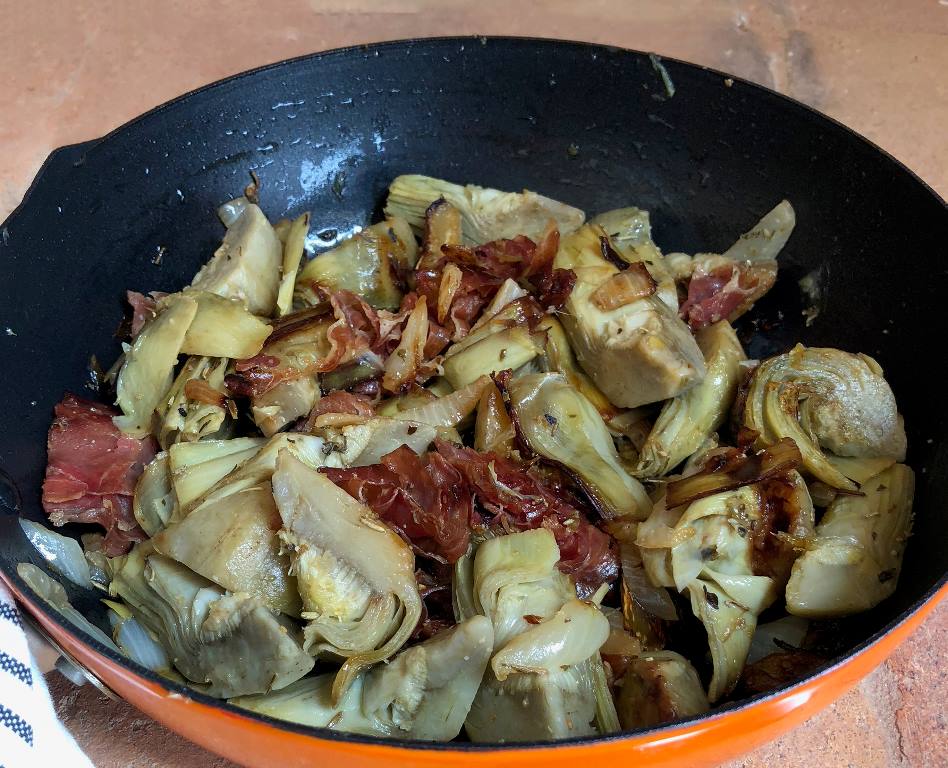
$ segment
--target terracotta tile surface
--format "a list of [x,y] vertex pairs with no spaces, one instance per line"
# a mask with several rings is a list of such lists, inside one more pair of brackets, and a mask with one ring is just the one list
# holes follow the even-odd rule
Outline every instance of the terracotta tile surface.
[[[764,0],[760,2],[697,0],[670,3],[660,0],[522,1],[355,0],[205,3],[129,0],[123,3],[35,0],[29,3],[5,2],[0,33],[0,150],[0,219],[15,206],[42,160],[55,146],[96,137],[147,109],[196,86],[254,66],[326,48],[385,39],[442,34],[513,34],[575,38],[648,50],[724,69],[788,93],[853,127],[901,159],[944,196],[948,194],[948,0],[838,0],[834,2]],[[943,604],[893,657],[839,702],[782,738],[730,764],[734,767],[948,766],[945,702],[948,692],[944,662],[948,653],[948,605]],[[227,762],[189,744],[126,705],[106,701],[90,688],[77,689],[55,674],[51,682],[59,713],[100,768],[230,766]]]

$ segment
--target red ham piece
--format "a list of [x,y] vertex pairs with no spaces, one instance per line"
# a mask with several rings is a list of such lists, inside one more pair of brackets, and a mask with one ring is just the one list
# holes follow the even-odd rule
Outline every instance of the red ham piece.
[[732,262],[720,265],[708,270],[698,265],[689,283],[687,299],[680,308],[680,314],[693,330],[698,330],[726,318],[732,322],[745,312],[774,285],[776,277],[776,261],[757,264]]
[[[321,470],[337,485],[370,508],[404,537],[419,553],[442,562],[453,563],[467,551],[471,529],[488,525],[509,533],[544,527],[552,532],[560,549],[560,570],[573,576],[585,592],[618,577],[618,561],[609,536],[597,528],[562,494],[529,473],[525,467],[491,453],[481,453],[437,439],[436,450],[419,457],[405,445],[384,456],[380,464],[350,469],[325,468]],[[475,499],[489,516],[483,519],[474,504]]]
[[449,263],[455,264],[462,272],[461,282],[454,294],[445,321],[450,338],[457,341],[466,335],[479,315],[506,279],[513,279],[530,284],[544,296],[548,295],[556,301],[564,301],[572,287],[567,270],[553,270],[552,266],[559,244],[559,231],[552,225],[538,243],[523,235],[510,239],[495,240],[473,248],[457,245],[444,245],[441,249],[441,257],[433,262],[429,261],[415,273],[416,291],[426,298],[432,319],[437,319],[438,298],[444,267]]
[[[250,397],[260,396],[282,382],[331,371],[352,362],[364,353],[372,351],[384,359],[397,347],[404,326],[418,298],[416,293],[405,294],[398,311],[375,310],[358,296],[346,289],[332,292],[321,291],[331,307],[329,311],[313,308],[302,310],[275,321],[273,332],[259,355],[235,362],[235,372],[225,377],[226,387],[235,394]],[[322,356],[311,355],[305,365],[282,360],[279,355],[283,343],[292,335],[296,340],[308,332],[312,335],[330,319],[334,320],[325,333],[330,349]],[[424,354],[427,362],[418,373],[423,377],[434,372],[435,367],[429,363],[450,341],[447,331],[430,320]],[[315,349],[315,338],[311,341]]]
[[169,294],[159,291],[152,291],[147,295],[129,290],[126,293],[128,303],[132,308],[133,313],[131,321],[130,335],[133,340],[138,335],[147,321],[151,320],[156,314],[158,301]]
[[72,522],[100,524],[106,531],[103,549],[108,556],[125,553],[133,542],[147,538],[132,514],[132,498],[136,482],[146,464],[154,457],[157,448],[153,438],[137,439],[123,434],[111,421],[119,413],[113,408],[68,394],[55,408],[55,418],[48,433],[48,461],[42,492],[43,507],[53,524],[59,526]]
[[310,419],[315,420],[318,416],[328,413],[339,413],[370,417],[375,415],[375,410],[370,398],[363,395],[355,394],[342,390],[336,390],[320,398],[316,403],[310,415]]
[[619,574],[618,561],[609,536],[597,528],[577,509],[516,463],[490,453],[482,453],[438,439],[434,442],[437,450],[470,483],[479,502],[494,516],[490,523],[512,532],[544,527],[553,533],[560,551],[559,570],[573,576],[579,586],[594,591],[600,584],[614,580]]
[[405,445],[382,457],[380,464],[348,469],[325,468],[321,470],[335,483],[352,496],[368,506],[412,545],[417,552],[440,562],[454,563],[467,551],[471,524],[478,520],[471,491],[461,474],[440,455],[432,452],[420,457]]

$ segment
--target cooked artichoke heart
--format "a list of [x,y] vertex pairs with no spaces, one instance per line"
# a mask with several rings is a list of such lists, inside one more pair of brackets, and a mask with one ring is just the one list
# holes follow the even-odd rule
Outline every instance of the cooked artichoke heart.
[[627,516],[641,520],[648,516],[651,504],[642,485],[627,473],[620,464],[612,438],[597,409],[558,372],[524,375],[511,381],[508,386],[509,402],[516,415],[522,437],[537,454],[557,463],[576,476],[603,516],[610,518]]
[[426,210],[441,197],[461,213],[464,244],[475,245],[502,238],[512,238],[523,234],[536,241],[541,238],[550,220],[555,220],[562,235],[573,231],[583,224],[586,215],[580,210],[528,190],[521,193],[507,192],[471,185],[463,186],[435,178],[415,174],[398,176],[391,183],[385,208],[385,216],[404,218],[419,235],[424,231]]
[[723,423],[729,411],[737,389],[741,372],[739,363],[747,358],[734,331],[727,321],[721,321],[698,332],[697,339],[706,363],[707,373],[704,379],[690,390],[668,401],[664,406],[645,443],[641,448],[639,461],[635,471],[636,476],[643,478],[657,477],[666,474],[699,449],[702,445]]
[[303,619],[316,618],[322,616],[348,621],[360,619],[365,615],[372,595],[372,589],[353,567],[338,558],[332,553],[313,546],[299,543],[297,537],[284,531],[280,536],[293,553],[295,570],[299,575],[300,590],[303,601]]
[[601,238],[606,237],[601,227],[587,225],[561,240],[554,267],[571,269],[577,274],[577,281],[567,301],[562,320],[577,358],[584,369],[615,406],[629,408],[674,397],[693,386],[705,376],[705,366],[701,351],[687,327],[674,310],[655,295],[634,301],[609,311],[600,310],[590,298],[598,287],[619,271],[601,255]]
[[787,436],[794,439],[802,453],[806,470],[824,483],[840,490],[855,491],[857,486],[828,461],[825,451],[848,457],[892,457],[900,461],[905,457],[906,437],[893,394],[877,362],[866,355],[851,354],[830,348],[808,348],[798,345],[788,353],[765,360],[756,370],[752,377],[743,414],[745,425],[759,434],[758,446],[768,446]]
[[816,529],[816,537],[810,548],[794,563],[786,592],[788,612],[796,615],[817,618],[841,616],[870,609],[892,594],[896,589],[906,543],[911,531],[915,473],[906,465],[896,464],[872,478],[860,487],[861,496],[840,495],[831,503]]
[[191,283],[193,288],[242,301],[251,313],[268,318],[275,312],[282,264],[283,245],[260,208],[255,204],[248,202],[239,206],[235,218],[229,218],[225,221],[227,228],[222,244],[209,262],[202,267]]

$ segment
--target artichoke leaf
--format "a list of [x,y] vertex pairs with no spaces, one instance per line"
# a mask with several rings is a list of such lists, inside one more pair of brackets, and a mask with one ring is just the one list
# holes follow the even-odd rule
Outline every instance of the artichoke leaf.
[[629,730],[648,727],[705,713],[711,708],[697,673],[691,663],[681,655],[672,651],[655,651],[629,660],[616,703],[619,718],[622,728]]
[[319,289],[331,291],[348,290],[359,296],[376,309],[398,310],[402,298],[401,275],[409,273],[415,266],[418,256],[417,244],[410,228],[404,220],[391,216],[387,220],[368,227],[329,251],[318,255],[305,264],[295,280],[295,299],[305,306],[320,306],[324,301]]
[[174,491],[174,497],[183,508],[188,506],[238,466],[255,455],[265,442],[262,438],[245,437],[226,440],[203,440],[196,442],[174,444],[169,448],[167,455],[169,478]]
[[915,475],[906,465],[895,464],[860,486],[861,496],[840,495],[830,504],[817,527],[814,541],[794,564],[786,590],[787,611],[798,616],[817,618],[841,616],[868,610],[891,595],[896,589],[906,544],[911,530]]
[[277,314],[280,318],[290,313],[292,309],[294,290],[298,272],[305,250],[305,244],[310,224],[310,214],[306,212],[299,216],[289,225],[283,245],[283,260],[280,283],[278,287],[277,308]]
[[715,703],[732,691],[737,683],[745,663],[757,622],[757,615],[733,599],[715,583],[709,580],[697,579],[689,585],[688,591],[694,615],[701,621],[707,632],[713,665],[713,672],[708,691],[708,701]]
[[581,663],[597,653],[610,635],[609,622],[597,605],[577,599],[568,600],[552,617],[530,627],[511,639],[495,653],[491,660],[491,667],[497,680],[503,682],[513,673],[552,674],[563,668]]
[[331,445],[321,437],[296,433],[280,433],[263,442],[256,451],[199,496],[186,504],[180,505],[178,518],[183,517],[201,506],[226,497],[270,480],[275,469],[278,455],[286,450],[312,468],[324,466],[342,467],[343,463]]
[[690,331],[674,310],[654,294],[610,310],[601,310],[592,300],[592,295],[605,282],[618,273],[618,269],[602,256],[603,242],[609,241],[601,227],[587,225],[561,240],[553,267],[572,269],[578,279],[566,303],[562,321],[572,347],[581,366],[614,405],[621,408],[630,408],[674,397],[688,390],[705,376],[705,366],[701,351]]
[[566,577],[562,577],[556,569],[560,554],[552,533],[543,528],[539,528],[486,540],[477,548],[473,569],[473,597],[475,611],[492,619],[496,648],[500,647],[513,636],[526,630],[531,626],[523,617],[529,615],[544,617],[552,616],[575,593]]
[[424,453],[438,434],[439,429],[429,424],[409,419],[405,413],[395,418],[371,417],[359,422],[337,427],[328,427],[321,430],[328,453],[327,464],[354,467],[368,466],[379,463],[382,457],[402,446],[406,446],[418,454]]
[[232,207],[222,218],[227,228],[223,241],[210,261],[201,268],[190,285],[195,289],[210,292],[226,298],[239,299],[252,314],[267,317],[272,316],[275,310],[282,263],[282,243],[258,205],[248,202]]
[[252,357],[259,353],[272,330],[270,325],[249,312],[239,299],[226,298],[210,292],[187,288],[182,293],[197,302],[197,311],[186,333],[181,350],[185,354],[208,357],[242,359]]
[[115,572],[110,591],[124,600],[138,620],[165,648],[178,671],[198,689],[210,695],[223,698],[278,690],[301,678],[313,667],[314,661],[300,646],[293,626],[280,620],[258,599],[247,595],[232,595],[171,559],[155,554],[146,555],[140,544],[125,557]]
[[629,517],[639,520],[646,518],[651,510],[651,503],[641,483],[626,472],[619,461],[613,440],[599,413],[590,401],[569,384],[565,376],[557,373],[542,373],[522,376],[511,381],[507,388],[511,408],[516,415],[520,435],[533,451],[563,467],[577,478],[601,514],[606,518]]
[[155,412],[172,383],[174,370],[186,332],[197,311],[197,301],[178,293],[160,300],[156,317],[148,321],[130,347],[125,350],[125,359],[116,382],[116,403],[121,409],[124,415],[114,417],[113,421],[118,428],[131,436],[144,437],[150,433]]
[[542,347],[539,335],[522,326],[513,326],[488,334],[471,344],[446,357],[443,364],[444,377],[456,390],[470,384],[485,375],[489,375],[507,369],[516,369],[528,363],[542,353]]
[[471,185],[462,186],[443,180],[415,174],[398,176],[390,185],[385,210],[386,216],[403,218],[421,235],[424,229],[426,212],[433,203],[442,198],[460,212],[464,244],[475,245],[498,239],[526,235],[537,242],[542,236],[550,220],[555,220],[561,233],[565,234],[573,231],[583,224],[586,215],[580,210],[527,190],[521,193],[507,192]]
[[571,348],[563,326],[554,315],[546,315],[537,326],[536,330],[546,333],[543,356],[543,363],[545,371],[562,373],[573,387],[585,396],[596,408],[605,420],[609,420],[619,417],[621,413],[609,400],[586,373],[579,366]]
[[757,263],[775,261],[791,235],[796,223],[795,212],[789,201],[783,200],[762,217],[758,223],[747,232],[741,235],[738,239],[722,256],[733,261]]
[[274,502],[269,484],[255,486],[202,506],[183,519],[167,527],[152,538],[153,545],[159,553],[170,557],[231,592],[247,593],[259,599],[273,610],[299,617],[301,606],[295,577],[291,576],[289,557],[282,552],[277,533],[281,526],[281,519]]
[[893,458],[899,462],[904,458],[906,446],[904,426],[898,413],[894,396],[877,362],[866,355],[857,355],[830,348],[808,348],[798,345],[788,353],[765,360],[755,371],[751,379],[743,414],[744,424],[759,434],[758,446],[768,446],[785,437],[793,438],[800,449],[806,470],[824,483],[840,490],[855,491],[857,486],[831,463],[826,453],[855,458]]
[[136,483],[132,506],[133,514],[136,520],[148,536],[153,536],[165,527],[173,517],[177,502],[170,470],[169,453],[161,452],[147,465]]
[[699,449],[702,445],[724,422],[736,393],[740,377],[740,363],[746,356],[732,327],[725,319],[698,332],[697,341],[705,360],[707,374],[701,382],[686,392],[668,401],[664,406],[641,450],[635,473],[639,478],[658,477],[666,474]]
[[282,381],[264,393],[252,398],[251,412],[255,423],[266,437],[270,437],[297,419],[308,414],[320,397],[320,388],[317,376],[313,375]]
[[452,428],[464,428],[480,402],[484,391],[490,386],[494,386],[489,376],[481,376],[470,383],[446,395],[429,399],[424,403],[404,410],[397,414],[395,418],[428,425],[437,429]]
[[362,668],[391,657],[407,640],[421,616],[422,604],[414,574],[414,556],[402,539],[377,518],[373,512],[344,492],[324,475],[318,473],[287,451],[281,451],[272,480],[274,496],[285,526],[280,535],[289,547],[303,602],[303,617],[309,621],[305,631],[306,647],[318,654],[329,653],[346,659],[333,685],[333,699],[338,700]]
[[197,441],[220,432],[228,415],[228,404],[232,408],[224,382],[229,362],[227,358],[197,357],[192,356],[186,361],[157,410],[161,423],[158,434],[160,444],[167,449],[175,443]]

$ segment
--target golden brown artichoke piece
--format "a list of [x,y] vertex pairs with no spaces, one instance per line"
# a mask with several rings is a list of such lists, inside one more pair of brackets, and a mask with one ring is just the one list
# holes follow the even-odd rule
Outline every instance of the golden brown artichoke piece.
[[520,435],[535,453],[561,466],[577,478],[602,515],[608,519],[624,517],[640,520],[648,516],[651,506],[648,496],[640,482],[627,473],[620,463],[611,435],[596,408],[559,373],[542,373],[522,376],[514,379],[507,385],[510,406],[517,419]]
[[629,660],[616,701],[617,710],[622,727],[628,730],[649,727],[703,713],[710,709],[708,699],[694,668],[688,660],[679,654],[671,651],[654,651]]
[[577,600],[571,580],[556,569],[559,551],[552,533],[541,528],[486,540],[477,547],[470,579],[464,579],[472,594],[462,595],[463,585],[455,584],[455,599],[489,618],[493,624],[495,653],[471,707],[465,725],[469,737],[475,742],[545,740],[618,731],[618,719],[606,683],[599,651],[609,634],[609,622],[596,604]]
[[411,174],[397,177],[390,186],[384,214],[404,218],[419,235],[424,232],[425,214],[431,204],[442,198],[460,212],[464,244],[475,245],[502,238],[513,238],[519,235],[525,235],[538,242],[551,219],[555,220],[562,235],[571,232],[583,224],[586,215],[580,210],[528,190],[521,193],[507,192],[471,185],[463,186],[426,176]]
[[599,308],[591,298],[596,290],[620,271],[601,254],[609,240],[601,227],[587,225],[561,240],[554,267],[573,269],[577,278],[561,319],[577,358],[585,371],[615,406],[629,408],[674,397],[688,390],[702,379],[706,372],[703,356],[691,332],[674,310],[653,294],[607,311]]
[[366,228],[330,251],[318,255],[306,263],[296,278],[295,298],[305,306],[315,306],[323,303],[318,288],[331,291],[348,290],[358,295],[376,309],[398,310],[401,301],[403,277],[413,269],[418,257],[417,244],[409,226],[403,219],[391,218]]

